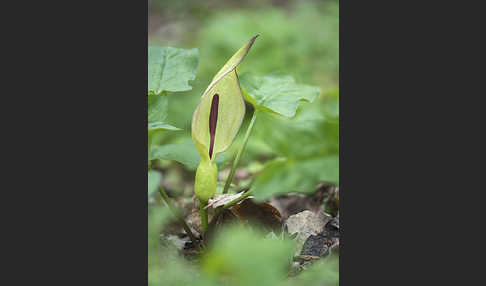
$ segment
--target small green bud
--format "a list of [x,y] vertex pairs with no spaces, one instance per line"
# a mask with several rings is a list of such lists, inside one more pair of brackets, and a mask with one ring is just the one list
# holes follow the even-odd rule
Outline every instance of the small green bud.
[[218,174],[217,166],[214,160],[201,160],[196,172],[195,185],[195,193],[199,200],[204,203],[207,203],[209,199],[215,195],[216,191],[217,178]]

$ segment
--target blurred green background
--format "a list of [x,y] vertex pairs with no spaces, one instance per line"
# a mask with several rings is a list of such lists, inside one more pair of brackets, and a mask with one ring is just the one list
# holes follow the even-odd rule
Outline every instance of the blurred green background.
[[[167,122],[184,130],[175,132],[161,132],[153,136],[154,144],[187,143],[191,138],[191,118],[200,97],[216,73],[229,58],[254,35],[261,34],[239,68],[239,75],[248,71],[261,76],[273,72],[282,72],[293,76],[299,84],[320,86],[321,94],[313,103],[302,103],[295,118],[288,119],[267,115],[258,118],[253,132],[239,166],[258,176],[256,183],[266,195],[272,195],[294,191],[305,193],[314,191],[317,182],[328,181],[338,184],[339,116],[339,2],[334,0],[309,1],[273,0],[230,1],[216,0],[201,1],[189,0],[168,1],[160,0],[149,0],[148,44],[184,48],[199,48],[199,64],[196,80],[189,83],[193,87],[192,91],[169,94],[169,113]],[[155,272],[165,269],[161,275],[148,275],[152,285],[202,285],[213,285],[209,276],[202,280],[197,276],[183,276],[188,273],[182,270],[194,267],[165,251],[161,258],[150,249],[161,248],[154,243],[149,245],[149,258],[149,264]],[[169,185],[172,192],[188,195],[192,193],[194,171],[177,162],[161,161],[158,166],[164,173],[165,186]],[[331,259],[299,278],[298,283],[306,285],[337,285],[337,262]],[[252,107],[247,104],[247,115],[234,144],[223,156],[223,170],[229,168],[251,116]],[[153,239],[159,235],[166,214],[155,209],[148,226]],[[264,247],[261,251],[289,252],[289,247],[276,244],[275,249]],[[268,283],[274,283],[274,278],[285,273],[279,268],[279,272],[268,277]],[[233,239],[237,241],[246,235],[237,231]],[[265,275],[256,275],[264,286],[266,282]],[[249,263],[234,261],[233,257],[213,259],[226,259],[233,263]],[[272,263],[261,257],[262,266]],[[258,267],[245,270],[243,265],[241,271],[255,271]],[[253,257],[251,263],[258,263],[258,258]],[[230,249],[231,245],[220,246]],[[274,160],[285,157],[284,161]],[[207,269],[212,269],[210,263]],[[178,281],[184,277],[185,281]]]

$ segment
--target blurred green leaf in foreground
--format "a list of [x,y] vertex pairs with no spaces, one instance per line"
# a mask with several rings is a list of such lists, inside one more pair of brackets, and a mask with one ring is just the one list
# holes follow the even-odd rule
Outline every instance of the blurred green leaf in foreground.
[[315,263],[294,277],[289,276],[296,245],[293,241],[267,237],[262,233],[250,229],[241,225],[237,225],[223,229],[212,242],[207,251],[201,258],[199,262],[190,262],[178,256],[173,247],[160,245],[159,231],[170,221],[170,217],[165,208],[153,208],[149,213],[149,285],[154,286],[170,285],[213,286],[233,285],[284,286],[298,285],[305,286],[337,286],[339,281],[338,262],[338,257],[332,256],[324,260]]
[[212,277],[220,277],[223,281],[230,282],[230,285],[276,285],[285,279],[290,262],[293,256],[295,246],[292,241],[264,238],[262,234],[254,232],[240,226],[226,229],[216,239],[202,262],[204,272]]

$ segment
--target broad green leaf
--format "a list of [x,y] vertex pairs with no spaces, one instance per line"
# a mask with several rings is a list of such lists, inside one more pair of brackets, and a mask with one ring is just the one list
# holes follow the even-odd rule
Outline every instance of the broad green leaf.
[[198,49],[183,49],[170,47],[150,46],[148,48],[148,95],[153,94],[157,95],[163,92],[169,91],[170,92],[186,91],[192,89],[192,88],[187,81],[195,79],[198,63]]
[[[168,144],[161,146],[152,146],[149,152],[149,161],[157,159],[162,160],[171,160],[176,161],[183,164],[191,170],[195,170],[199,164],[201,160],[200,156],[196,149],[192,140],[187,140],[181,143]],[[224,156],[221,156],[215,160],[218,166],[222,166],[226,159]]]
[[[285,158],[272,161],[265,165],[263,172],[257,175],[253,185],[256,199],[264,199],[277,194],[282,194],[290,192],[297,192],[306,193],[314,191],[317,184],[324,181],[339,184],[339,122],[336,110],[338,97],[326,96],[311,104],[303,104],[297,111],[296,116],[289,118],[282,117],[272,113],[260,113],[255,131],[255,135],[273,150],[275,155]],[[326,111],[323,107],[331,107]]]
[[309,158],[289,159],[276,159],[272,161],[265,167],[264,171],[257,176],[252,186],[254,196],[256,200],[265,200],[272,196],[291,192],[308,193],[315,191],[315,186],[321,182],[339,183],[339,161],[338,156],[328,156],[314,156]]
[[152,170],[151,170],[149,171],[148,172],[148,196],[151,196],[157,189],[160,184],[161,179],[162,177],[160,173],[156,171]]
[[182,130],[178,128],[166,123],[165,121],[167,117],[168,111],[168,100],[166,92],[158,95],[148,95],[148,128],[149,136],[155,132],[163,130]]
[[159,159],[162,160],[173,160],[181,163],[187,166],[191,169],[196,169],[200,161],[200,157],[192,142],[193,141],[188,140],[182,143],[171,144],[167,144],[162,146],[153,146],[149,153],[149,160]]
[[240,78],[241,84],[245,92],[245,99],[255,106],[256,108],[277,113],[287,117],[292,117],[295,115],[298,105],[302,101],[312,102],[320,93],[320,89],[319,87],[300,84],[297,84],[292,76],[279,73],[274,73],[261,77],[255,76],[249,73],[245,73]]
[[238,132],[244,117],[245,111],[245,106],[241,90],[236,72],[236,69],[246,55],[253,44],[257,36],[254,36],[248,43],[238,50],[220,70],[213,79],[211,83],[203,94],[199,103],[194,112],[192,120],[192,137],[199,152],[204,159],[210,160],[209,152],[210,146],[210,141],[209,118],[214,95],[219,94],[219,104],[213,151],[212,160],[216,157],[218,153],[225,151],[231,144]]
[[168,99],[167,94],[163,93],[165,94],[155,95],[149,95],[148,98],[148,121],[149,123],[154,122],[163,122],[166,120],[168,113]]
[[257,140],[268,146],[276,155],[286,157],[309,157],[317,154],[321,154],[325,153],[337,155],[339,150],[339,122],[338,117],[334,117],[332,113],[323,112],[323,104],[327,105],[329,103],[320,98],[313,103],[305,103],[299,107],[295,116],[291,118],[283,117],[273,113],[263,112],[259,113],[252,140]]

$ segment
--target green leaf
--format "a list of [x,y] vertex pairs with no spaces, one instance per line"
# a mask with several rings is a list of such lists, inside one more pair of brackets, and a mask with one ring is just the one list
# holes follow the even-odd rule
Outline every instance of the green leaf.
[[286,284],[280,286],[289,285],[287,286],[295,285],[318,286],[324,286],[339,285],[339,257],[335,256],[331,256],[324,258],[317,261],[310,267],[303,271],[298,275],[289,279]]
[[[265,165],[263,172],[257,175],[252,187],[256,198],[262,200],[277,194],[292,192],[307,193],[315,191],[316,185],[323,181],[339,184],[339,123],[337,109],[338,96],[328,97],[326,96],[311,104],[303,104],[297,111],[296,115],[292,118],[285,118],[272,113],[261,113],[255,129],[257,137],[272,149],[274,154],[283,158],[271,161]],[[322,109],[329,107],[328,112]]]
[[149,135],[157,131],[166,130],[182,130],[178,128],[166,123],[165,121],[167,117],[168,113],[168,98],[166,93],[163,93],[159,95],[154,95],[152,94],[148,95],[148,129]]
[[[239,49],[218,72],[202,96],[200,101],[194,112],[192,120],[192,137],[201,156],[207,160],[214,159],[220,153],[226,150],[231,144],[238,132],[243,120],[245,112],[245,106],[236,71],[237,67],[247,54],[258,35],[251,39],[248,43]],[[219,110],[217,120],[214,144],[213,155],[210,159],[209,153],[210,143],[209,120],[213,98],[215,94],[219,95]]]
[[148,130],[149,134],[151,134],[157,131],[168,130],[177,131],[183,129],[181,129],[165,123],[163,122],[150,122],[152,123],[148,123]]
[[187,166],[191,169],[196,169],[200,161],[200,157],[191,140],[186,140],[185,142],[181,143],[162,145],[164,146],[153,146],[149,153],[149,160],[159,159],[162,160],[174,160],[183,164]]
[[148,95],[152,94],[157,95],[165,91],[174,92],[191,90],[192,88],[188,83],[189,80],[194,80],[195,78],[198,64],[198,49],[183,49],[170,47],[150,46],[148,48]]
[[210,277],[217,279],[222,277],[226,278],[229,284],[225,283],[224,285],[279,285],[285,277],[295,249],[295,244],[289,240],[285,240],[264,238],[262,234],[239,226],[224,228],[222,230],[203,257],[201,262],[203,271]]
[[[149,152],[149,156],[148,161],[157,159],[162,160],[173,160],[183,164],[191,170],[195,170],[199,164],[201,160],[200,156],[196,149],[192,140],[187,140],[181,143],[169,144],[161,146],[152,146]],[[224,163],[226,158],[223,155],[216,160],[216,163],[220,166]]]
[[296,116],[289,118],[283,117],[274,113],[260,112],[254,131],[256,139],[267,145],[276,155],[286,157],[309,157],[318,154],[328,153],[338,155],[339,145],[339,119],[323,112],[322,107],[318,105],[322,103],[320,99],[316,102],[312,103],[304,103],[297,111]]
[[268,163],[263,172],[257,176],[252,186],[254,196],[256,200],[264,200],[272,196],[291,192],[306,193],[314,192],[317,184],[323,181],[338,184],[339,182],[339,161],[338,156],[313,156],[315,157],[296,159],[276,159]]
[[292,76],[280,73],[273,73],[260,78],[249,73],[245,73],[240,78],[241,85],[245,92],[245,99],[255,106],[255,108],[273,112],[290,118],[295,115],[298,105],[302,101],[312,102],[320,93],[320,89],[319,87],[300,84],[297,84]]
[[166,94],[161,94],[159,95],[149,95],[148,98],[148,122],[164,122],[167,117],[168,111],[168,98]]
[[161,174],[158,172],[153,170],[149,170],[151,171],[148,171],[148,196],[151,196],[157,189],[160,184],[160,182],[162,178]]

